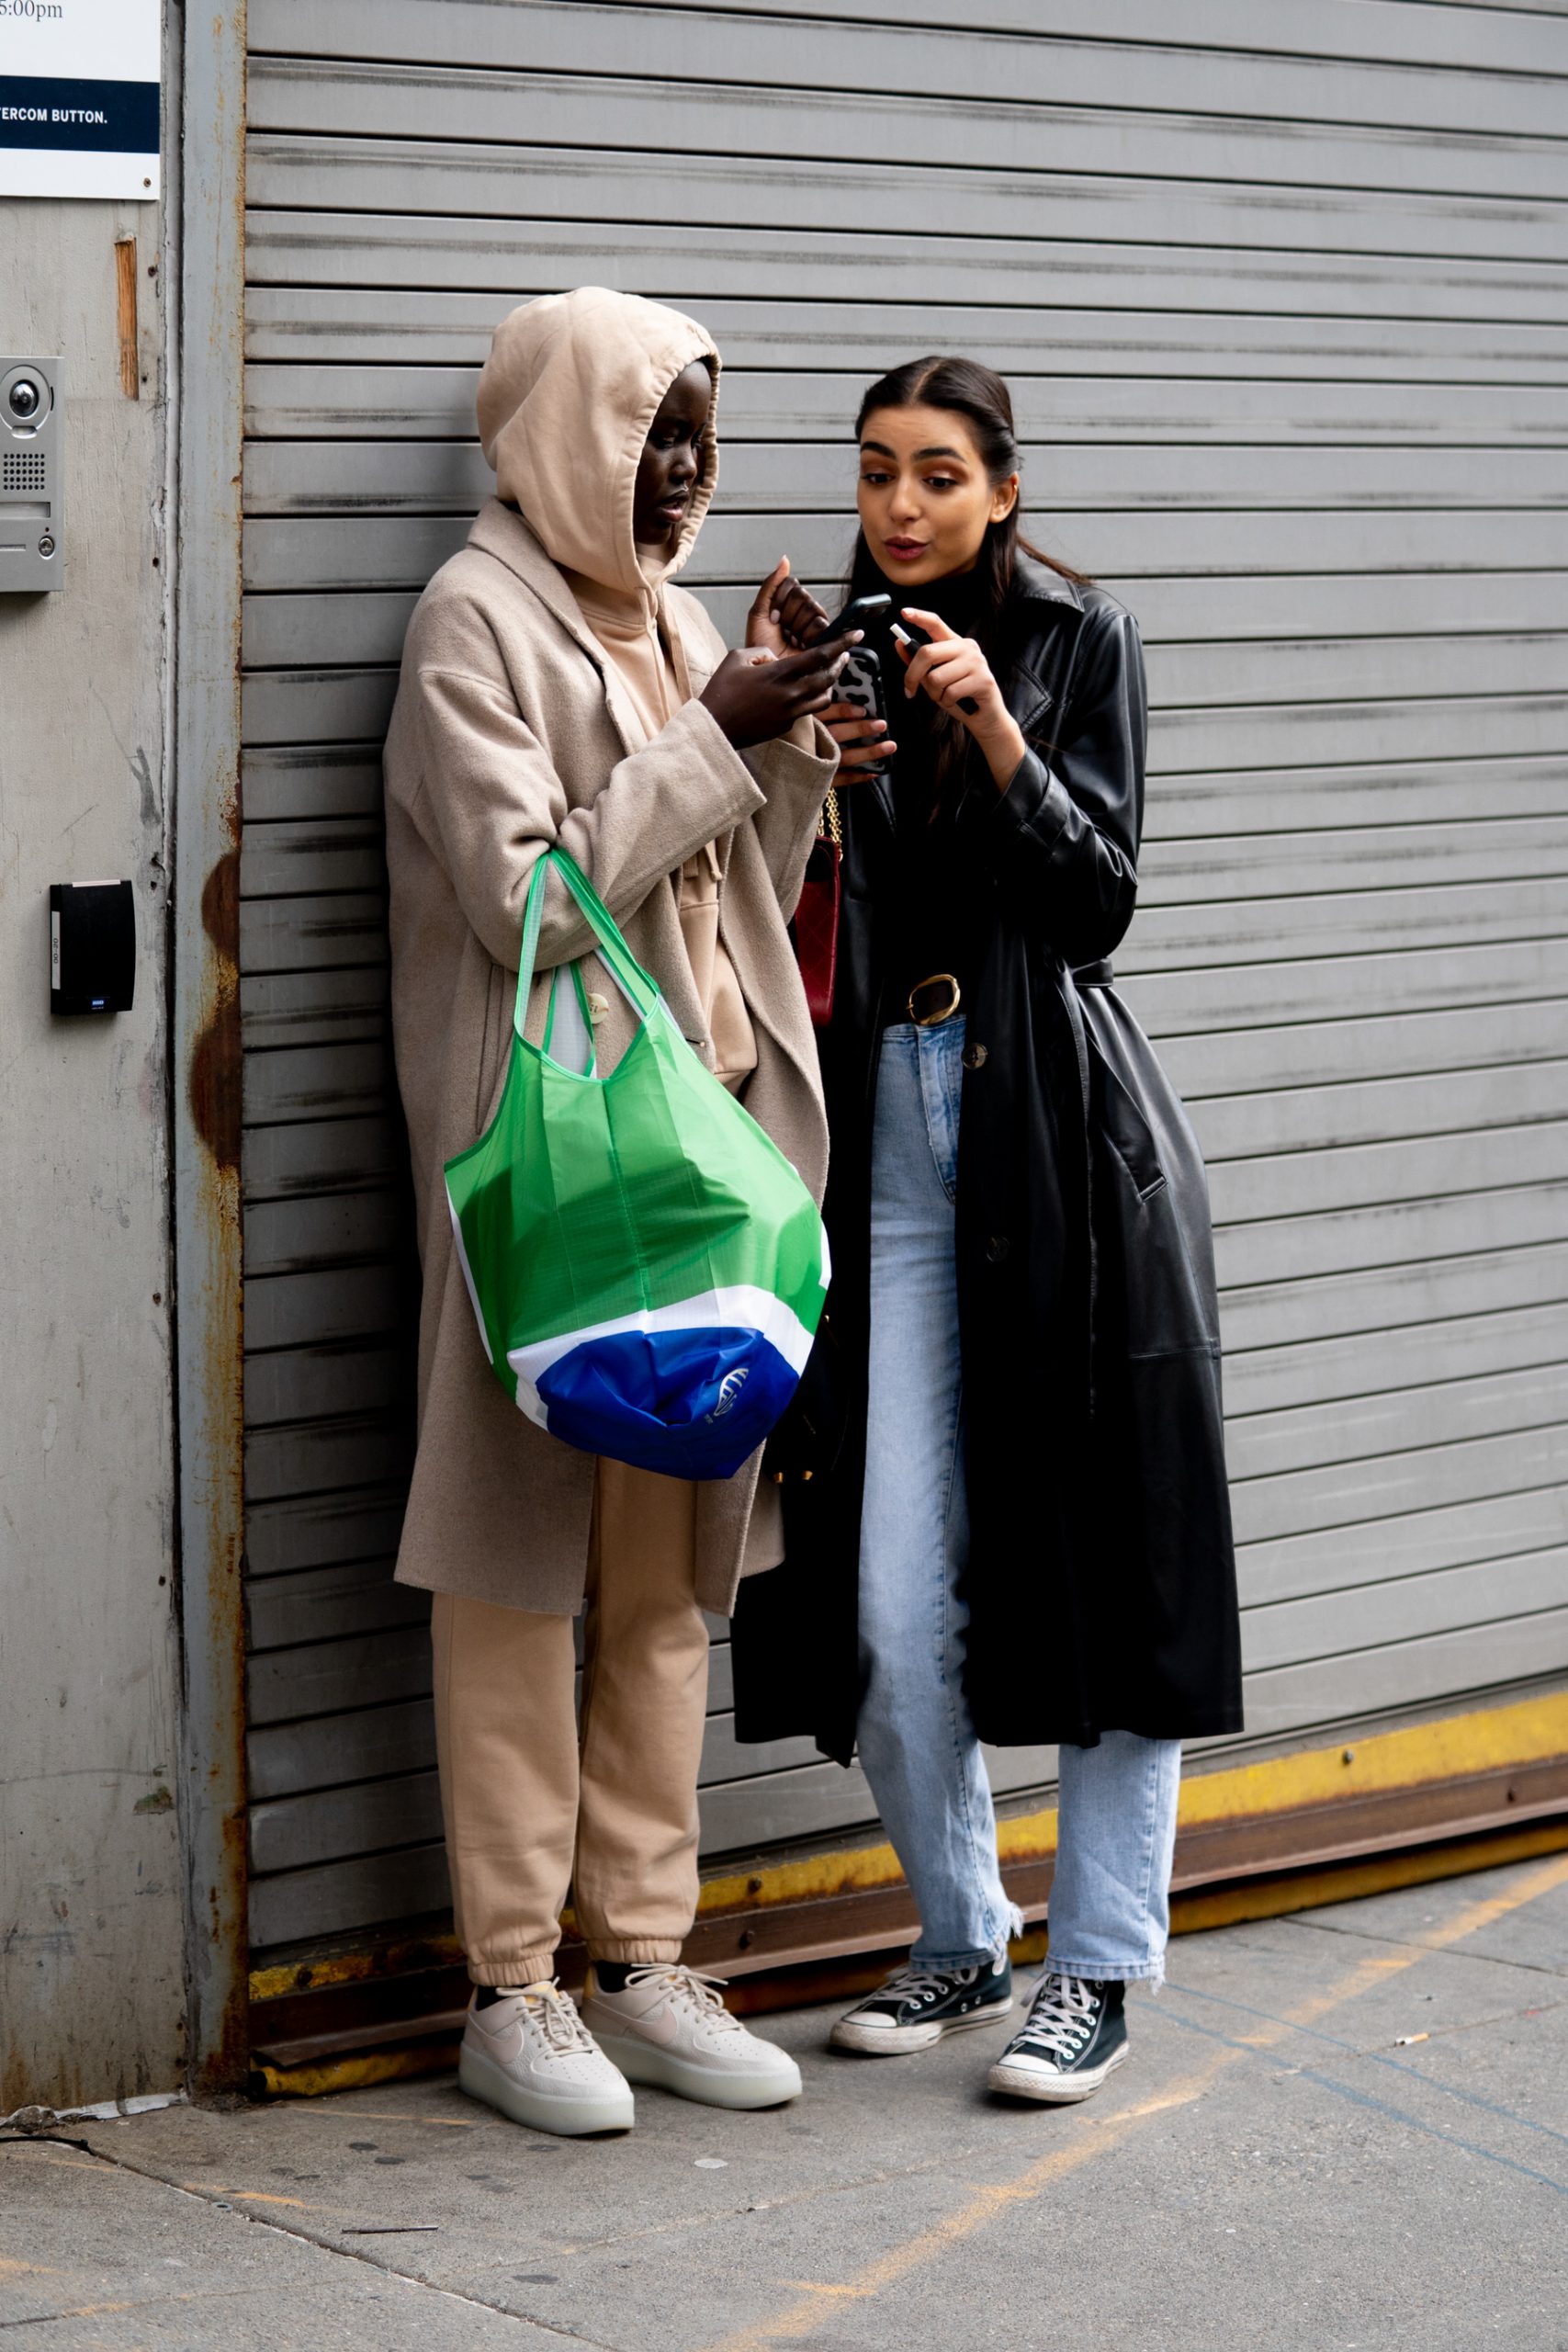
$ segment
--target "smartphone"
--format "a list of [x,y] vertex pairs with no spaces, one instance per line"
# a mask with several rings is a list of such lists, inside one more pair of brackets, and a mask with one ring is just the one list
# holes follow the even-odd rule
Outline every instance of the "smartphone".
[[886,721],[887,715],[881,663],[875,652],[863,644],[852,650],[845,659],[834,689],[835,698],[852,705],[863,718]]
[[829,623],[822,635],[832,639],[856,629],[865,630],[886,619],[892,606],[892,596],[886,593],[856,597]]
[[[913,622],[902,616],[890,625],[890,633],[896,641],[908,649],[911,655],[919,649],[932,642],[930,633],[925,631]],[[977,710],[978,705],[973,697],[964,696],[960,698],[957,707],[971,714]]]
[[[852,704],[865,719],[887,719],[881,661],[875,651],[863,643],[849,651],[840,673],[835,691],[839,699]],[[881,594],[854,598],[814,641],[820,642],[822,638],[835,638],[857,629],[863,631],[885,621],[893,603],[890,594]]]

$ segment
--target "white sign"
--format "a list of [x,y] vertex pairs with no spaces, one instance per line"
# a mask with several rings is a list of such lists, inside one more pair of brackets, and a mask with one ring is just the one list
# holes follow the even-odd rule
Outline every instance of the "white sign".
[[153,200],[160,191],[161,0],[0,0],[0,195]]

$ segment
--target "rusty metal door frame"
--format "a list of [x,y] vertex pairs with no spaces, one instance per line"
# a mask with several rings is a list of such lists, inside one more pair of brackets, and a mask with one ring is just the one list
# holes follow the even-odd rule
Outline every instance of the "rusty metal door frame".
[[173,776],[171,1123],[182,1680],[181,1827],[185,1879],[188,2086],[194,2095],[240,2086],[248,2067],[243,1557],[241,1117],[238,917],[245,1],[237,0],[220,11],[171,10],[171,90],[178,89],[179,154],[171,153],[169,279],[180,288],[172,362],[175,385]]

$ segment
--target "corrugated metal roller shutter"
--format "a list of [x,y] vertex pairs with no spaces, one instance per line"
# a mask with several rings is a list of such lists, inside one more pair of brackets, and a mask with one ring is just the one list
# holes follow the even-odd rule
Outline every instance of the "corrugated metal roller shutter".
[[[932,346],[972,350],[1009,373],[1022,413],[1033,527],[1124,595],[1145,627],[1156,712],[1143,905],[1121,968],[1201,1127],[1218,1217],[1253,1727],[1275,1733],[1535,1676],[1568,1664],[1562,1300],[1568,1295],[1568,586],[1561,512],[1568,497],[1568,27],[1561,17],[1399,0],[977,0],[959,31],[927,0],[868,28],[818,0],[718,11],[442,0],[251,0],[243,943],[254,1923],[263,1945],[427,1910],[444,1901],[421,1601],[388,1581],[409,1450],[405,1212],[388,1043],[378,752],[407,613],[489,486],[471,429],[474,369],[512,301],[580,281],[607,281],[695,310],[727,355],[724,481],[693,577],[728,626],[781,547],[818,582],[843,568],[854,400],[872,371]],[[704,1839],[711,1852],[864,1821],[864,1788],[795,1743],[761,1753],[732,1743],[723,1644],[716,1649]],[[1046,1753],[997,1758],[1005,1790],[1048,1779]]]

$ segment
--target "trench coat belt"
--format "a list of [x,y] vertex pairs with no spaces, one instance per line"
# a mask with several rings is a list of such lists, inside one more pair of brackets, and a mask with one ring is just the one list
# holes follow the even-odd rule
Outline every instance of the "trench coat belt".
[[1087,1227],[1088,1272],[1085,1329],[1082,1338],[1087,1408],[1091,1416],[1095,1408],[1094,1334],[1099,1281],[1098,1254],[1092,1206],[1093,1158],[1090,1147],[1091,1104],[1090,1044],[1077,994],[1080,989],[1108,986],[1112,978],[1110,958],[1102,958],[1076,969],[1058,966],[1058,992],[1066,1018],[1074,1048],[1082,1115],[1077,1138],[1081,1152],[1080,1167]]

